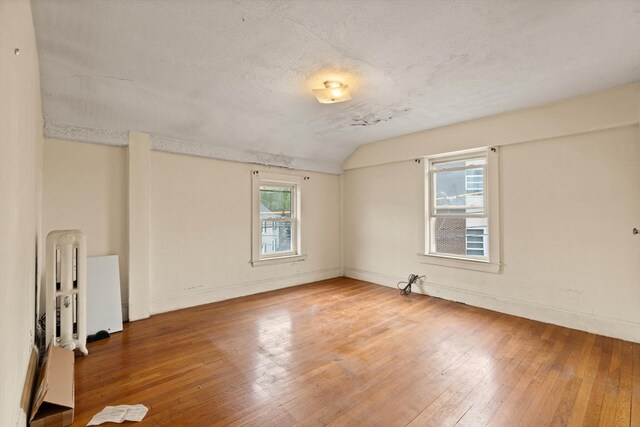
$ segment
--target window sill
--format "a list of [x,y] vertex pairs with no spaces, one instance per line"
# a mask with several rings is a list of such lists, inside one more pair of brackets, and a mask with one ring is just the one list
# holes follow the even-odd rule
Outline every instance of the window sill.
[[418,253],[421,263],[461,269],[471,270],[492,273],[500,273],[500,263],[491,263],[490,261],[467,259],[453,257],[441,255]]
[[267,258],[251,261],[253,267],[265,266],[279,264],[297,262],[305,260],[307,255],[303,254],[301,255],[290,255],[282,256]]

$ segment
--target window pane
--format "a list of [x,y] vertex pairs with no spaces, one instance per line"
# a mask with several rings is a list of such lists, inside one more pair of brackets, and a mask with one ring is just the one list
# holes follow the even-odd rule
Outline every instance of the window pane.
[[260,186],[260,219],[292,218],[291,205],[292,199],[293,187]]
[[478,206],[484,209],[484,169],[479,168],[465,170],[465,187],[467,204],[471,206]]
[[261,227],[262,231],[261,238],[261,255],[273,254],[293,251],[292,242],[292,221],[270,221],[261,221]]
[[466,256],[481,257],[488,257],[488,225],[487,218],[452,218],[432,218],[431,223],[431,252],[440,254]]
[[[433,195],[434,214],[458,214],[462,215],[475,214],[484,214],[484,198],[485,172],[484,167],[478,167],[486,164],[486,159],[483,157],[436,163],[432,163]],[[465,168],[457,170],[446,170],[453,168]]]
[[433,172],[434,183],[433,188],[434,205],[436,209],[435,214],[480,214],[484,213],[484,169],[475,169],[441,172]]

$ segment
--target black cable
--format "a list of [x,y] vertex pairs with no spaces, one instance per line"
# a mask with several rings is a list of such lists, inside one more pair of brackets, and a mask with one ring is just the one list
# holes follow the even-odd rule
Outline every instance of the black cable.
[[[398,282],[397,286],[400,291],[401,295],[405,296],[409,296],[412,292],[411,288],[412,284],[413,284],[422,278],[426,278],[426,275],[419,276],[416,274],[410,274],[408,277],[408,281],[402,281]],[[401,284],[405,284],[405,285],[402,289],[400,286]]]

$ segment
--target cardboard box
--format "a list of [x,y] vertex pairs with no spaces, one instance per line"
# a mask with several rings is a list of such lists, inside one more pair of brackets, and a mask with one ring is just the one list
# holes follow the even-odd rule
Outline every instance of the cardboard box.
[[31,350],[30,359],[23,389],[23,392],[21,400],[21,408],[25,414],[29,415],[32,405],[32,400],[33,392],[35,384],[36,376],[38,366],[39,354],[36,346],[32,346]]
[[47,354],[46,360],[41,369],[37,387],[33,402],[30,419],[30,427],[65,426],[69,425],[73,422],[74,408],[74,351],[68,350],[50,345]]

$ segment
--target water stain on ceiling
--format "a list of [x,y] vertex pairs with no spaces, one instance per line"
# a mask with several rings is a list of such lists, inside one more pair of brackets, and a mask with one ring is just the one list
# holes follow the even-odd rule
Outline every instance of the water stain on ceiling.
[[[150,133],[160,149],[268,163],[339,173],[346,158],[362,144],[493,114],[542,104],[640,79],[640,1],[475,1],[347,0],[339,2],[316,0],[285,1],[133,0],[89,1],[63,0],[32,0],[41,74],[41,84],[46,136],[106,143],[126,143],[126,131],[135,130]],[[324,80],[340,79],[350,86],[353,100],[338,104],[320,105],[310,89],[321,88]]]

